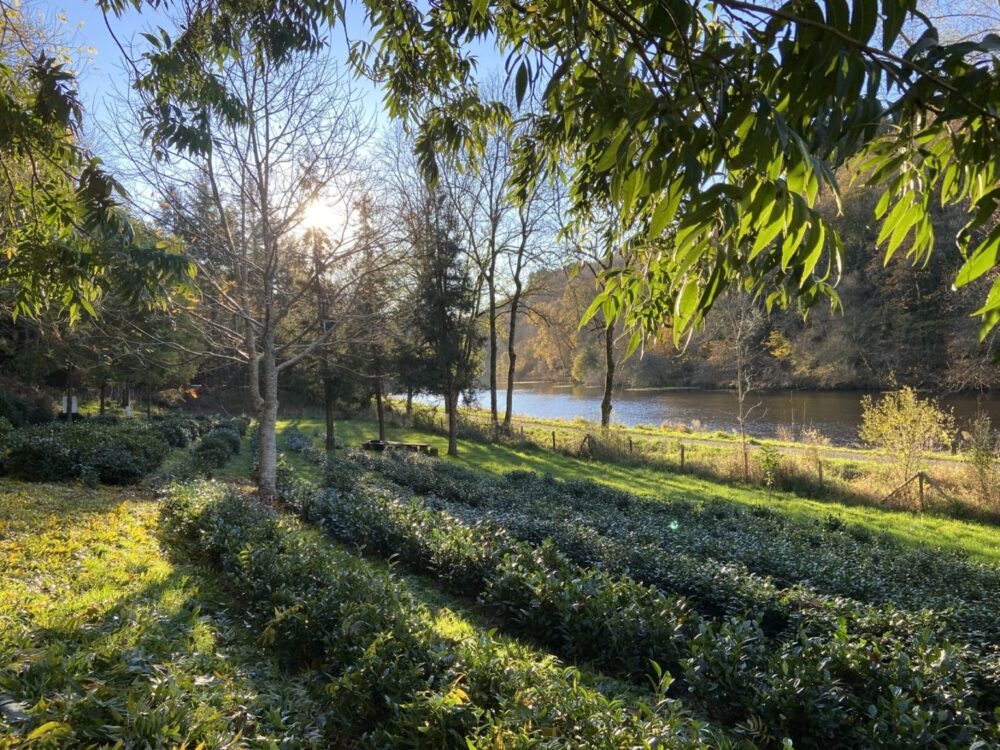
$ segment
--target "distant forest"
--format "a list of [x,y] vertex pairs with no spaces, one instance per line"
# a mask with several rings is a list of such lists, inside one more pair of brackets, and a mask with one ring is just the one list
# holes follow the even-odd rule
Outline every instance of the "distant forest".
[[[746,355],[754,388],[854,389],[906,384],[942,392],[1000,389],[1000,338],[996,329],[981,344],[978,338],[979,320],[973,315],[996,273],[958,291],[951,290],[951,282],[963,259],[954,247],[954,236],[963,228],[963,212],[954,208],[938,210],[935,225],[936,243],[947,252],[936,252],[928,264],[914,266],[903,248],[885,265],[883,253],[876,248],[877,229],[872,217],[876,194],[858,187],[843,196],[841,216],[830,201],[825,208],[844,238],[844,265],[838,290],[844,309],[838,312],[820,304],[805,316],[795,310],[766,313],[763,304],[741,293],[730,294],[710,313],[703,329],[695,333],[681,351],[674,348],[669,337],[617,364],[616,383],[628,387],[694,386],[699,387],[729,387],[734,383],[737,354]],[[518,337],[518,379],[600,384],[604,381],[605,341],[602,321],[579,329],[580,316],[594,297],[595,275],[582,272],[572,275],[569,267],[536,271],[528,287],[531,291]],[[627,336],[616,335],[615,352],[619,360],[627,347]]]

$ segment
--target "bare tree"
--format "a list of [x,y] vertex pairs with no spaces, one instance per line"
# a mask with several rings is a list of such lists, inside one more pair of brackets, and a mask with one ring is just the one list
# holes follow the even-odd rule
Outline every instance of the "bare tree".
[[[481,154],[458,153],[442,172],[442,185],[461,226],[471,259],[480,277],[485,299],[480,305],[487,318],[488,361],[487,365],[491,423],[495,430],[499,427],[498,380],[501,315],[507,315],[506,343],[507,365],[504,429],[509,431],[513,406],[513,384],[516,368],[516,329],[521,306],[525,276],[544,253],[543,244],[555,231],[546,232],[553,213],[553,194],[547,181],[541,180],[530,190],[513,196],[517,141],[523,134],[523,126],[517,121],[495,126]],[[499,83],[493,82],[496,97],[504,96]],[[516,112],[517,106],[511,97],[508,105]]]
[[750,294],[742,289],[733,289],[713,308],[708,317],[709,335],[714,339],[711,346],[719,357],[725,360],[733,373],[733,385],[737,403],[737,423],[740,430],[743,480],[749,482],[749,453],[747,435],[747,426],[760,406],[760,402],[750,404],[748,398],[755,389],[754,376],[755,349],[759,344],[765,322],[765,314]]
[[[168,216],[173,229],[188,240],[199,271],[200,303],[192,312],[212,340],[210,356],[244,364],[250,398],[260,426],[259,489],[264,494],[274,494],[276,478],[276,433],[279,375],[318,349],[333,331],[320,318],[289,332],[285,324],[293,310],[315,293],[318,273],[334,279],[356,249],[350,241],[351,196],[359,174],[359,153],[371,133],[356,92],[325,56],[300,54],[278,65],[249,48],[215,76],[228,95],[241,103],[246,115],[238,120],[211,118],[212,148],[205,154],[179,150],[167,162],[131,152],[136,178],[158,197],[160,213]],[[328,241],[321,245],[305,240],[304,229],[317,223],[318,206],[326,206]],[[123,132],[120,142],[129,143]]]

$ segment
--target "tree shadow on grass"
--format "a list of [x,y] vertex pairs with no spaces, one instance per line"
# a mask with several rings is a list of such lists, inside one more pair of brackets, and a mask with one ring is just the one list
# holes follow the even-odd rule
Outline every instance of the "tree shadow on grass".
[[16,646],[3,655],[10,660],[0,667],[0,695],[29,707],[27,720],[10,727],[22,737],[47,725],[46,737],[59,747],[124,743],[125,747],[229,744],[240,734],[280,737],[298,732],[306,745],[319,744],[324,733],[309,709],[323,688],[320,675],[285,673],[253,643],[253,632],[208,580],[202,578],[200,569],[179,567],[121,597],[104,609],[91,603],[51,624],[27,630]]

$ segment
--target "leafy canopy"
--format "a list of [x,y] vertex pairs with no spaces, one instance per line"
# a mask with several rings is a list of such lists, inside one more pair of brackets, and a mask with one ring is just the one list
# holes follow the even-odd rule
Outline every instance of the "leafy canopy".
[[[1000,36],[945,45],[912,0],[790,0],[781,6],[764,0],[537,0],[444,0],[434,3],[363,0],[372,38],[354,43],[351,56],[357,68],[383,85],[389,111],[419,129],[417,143],[424,167],[433,176],[437,153],[481,144],[486,124],[511,116],[503,102],[485,101],[477,86],[472,41],[493,39],[507,56],[507,68],[519,103],[532,91],[538,102],[518,147],[517,186],[521,195],[554,167],[568,176],[576,220],[613,205],[621,223],[608,236],[626,236],[627,267],[608,271],[608,282],[589,312],[626,317],[641,333],[654,334],[670,323],[676,339],[696,325],[724,289],[737,284],[765,298],[768,305],[833,299],[841,252],[839,235],[816,208],[821,191],[839,194],[835,169],[853,159],[869,184],[882,191],[876,210],[886,260],[902,248],[914,262],[926,261],[936,240],[928,211],[933,200],[969,206],[969,220],[957,239],[966,260],[954,280],[956,288],[995,274],[1000,256],[1000,229],[992,219],[1000,193],[997,171]],[[198,127],[208,107],[239,117],[211,81],[183,75],[192,59],[205,54],[221,61],[235,49],[233,35],[254,34],[261,54],[275,56],[320,42],[320,23],[343,21],[345,9],[339,0],[257,0],[247,3],[220,0],[204,4],[197,19],[175,40],[152,37],[144,86],[156,82],[165,95],[160,111],[150,113],[150,137],[210,149],[210,139]],[[983,335],[1000,321],[1000,284],[995,278],[979,311]],[[925,28],[911,45],[900,35],[904,25]],[[127,0],[104,0],[117,11]]]
[[146,305],[162,298],[165,291],[185,282],[191,269],[186,259],[156,241],[139,242],[119,202],[125,191],[80,142],[83,110],[76,93],[74,76],[44,33],[13,4],[0,0],[0,256],[0,284],[4,289],[2,305],[12,313],[38,317],[48,310],[64,311],[73,322],[85,312],[94,316],[97,299],[112,290],[132,303]]

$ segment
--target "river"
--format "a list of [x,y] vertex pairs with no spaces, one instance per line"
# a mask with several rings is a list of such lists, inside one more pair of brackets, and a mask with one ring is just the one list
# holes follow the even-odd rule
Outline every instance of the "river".
[[[857,444],[863,392],[841,391],[786,391],[750,394],[746,405],[758,405],[751,414],[747,427],[749,433],[763,437],[775,437],[780,426],[795,428],[806,425],[818,430],[836,445]],[[738,428],[736,396],[732,391],[687,389],[639,389],[617,391],[614,396],[612,422],[629,426],[640,424],[659,425],[663,423],[693,425],[699,430],[732,432]],[[599,422],[602,389],[548,384],[521,384],[514,387],[514,415],[570,420],[579,417]],[[956,395],[940,398],[942,405],[953,410],[958,426],[963,428],[981,407],[992,419],[994,426],[1000,427],[1000,399],[973,395]],[[484,390],[476,392],[477,406],[489,408],[489,392]],[[505,390],[498,393],[501,415],[504,407]],[[424,403],[439,403],[439,399],[425,398]]]

